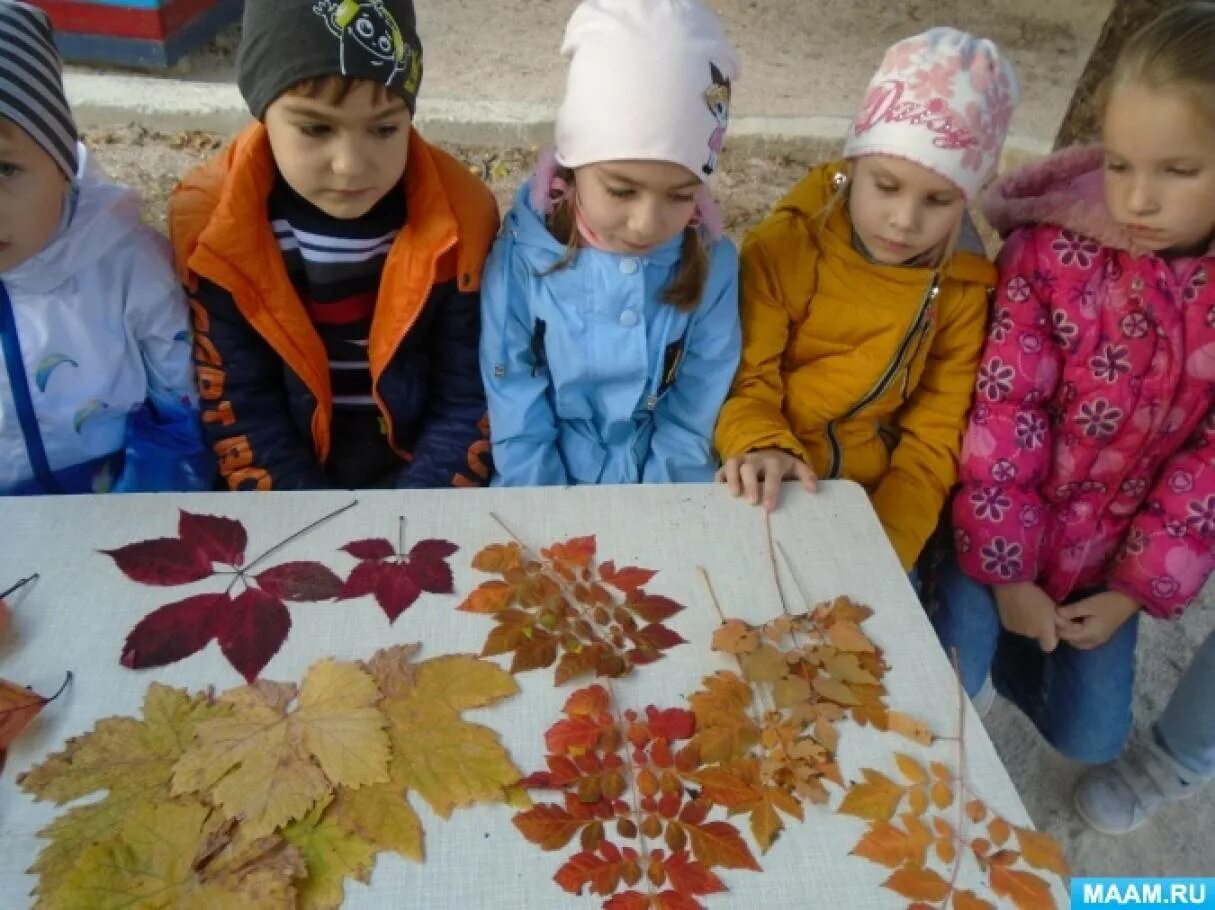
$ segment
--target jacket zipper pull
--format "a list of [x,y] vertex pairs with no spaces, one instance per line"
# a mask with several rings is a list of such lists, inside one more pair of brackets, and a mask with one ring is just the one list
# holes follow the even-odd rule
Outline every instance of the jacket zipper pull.
[[651,412],[655,410],[658,402],[658,397],[653,394],[647,394],[646,403],[647,410]]

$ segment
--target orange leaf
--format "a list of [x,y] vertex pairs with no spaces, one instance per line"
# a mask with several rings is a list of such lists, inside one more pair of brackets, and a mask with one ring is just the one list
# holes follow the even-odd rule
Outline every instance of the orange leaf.
[[685,776],[701,785],[703,796],[714,803],[728,809],[743,808],[761,799],[763,793],[751,784],[722,767],[710,767]]
[[925,784],[928,780],[928,775],[918,761],[904,753],[896,753],[895,760],[900,771],[911,784]]
[[719,866],[726,868],[745,869],[760,871],[760,867],[736,828],[728,823],[720,820],[700,825],[681,823],[688,836],[695,858],[708,867]]
[[775,683],[772,688],[773,703],[777,709],[789,708],[807,701],[811,695],[811,686],[804,678],[796,676],[790,676]]
[[987,807],[981,800],[973,799],[967,803],[965,809],[967,816],[972,822],[977,823],[981,822],[987,816]]
[[932,744],[935,738],[930,728],[925,722],[904,713],[891,711],[887,718],[887,729],[891,732],[902,736],[921,745],[928,746]]
[[939,809],[943,809],[947,808],[952,804],[954,797],[953,791],[948,785],[938,782],[933,784],[930,794],[933,804]]
[[1020,910],[1040,910],[1057,906],[1048,884],[1033,873],[1009,869],[1001,866],[993,866],[990,871],[990,886],[997,895],[1007,898]]
[[584,568],[588,566],[596,551],[596,538],[592,535],[574,538],[564,542],[554,544],[545,550],[543,555],[547,556],[555,563],[573,567]]
[[563,706],[562,711],[569,716],[592,717],[597,718],[608,713],[611,705],[611,700],[608,692],[602,685],[593,685],[572,693]]
[[[693,898],[676,891],[667,889],[653,896],[649,899],[652,910],[703,910],[702,906]],[[616,906],[609,907],[605,903],[605,910],[619,910]]]
[[839,704],[848,706],[859,705],[861,702],[850,687],[834,679],[818,676],[813,681],[813,687],[821,696]]
[[510,571],[521,568],[521,547],[516,543],[489,545],[477,553],[472,560],[472,567],[482,572],[504,574]]
[[1007,840],[1011,834],[1011,830],[1009,825],[1002,817],[994,816],[987,829],[990,840],[997,846],[1002,846]]
[[4,752],[26,728],[48,703],[58,697],[66,688],[73,675],[69,672],[59,690],[49,698],[0,678],[0,765]]
[[909,807],[911,812],[917,816],[922,815],[927,811],[929,803],[928,792],[927,788],[923,786],[920,786],[909,789]]
[[1053,872],[1061,876],[1070,875],[1070,870],[1059,843],[1052,837],[1032,830],[1013,826],[1025,862],[1036,868]]
[[954,861],[956,854],[954,843],[952,838],[941,838],[936,841],[934,845],[935,852],[941,862],[948,865]]
[[636,891],[630,890],[615,895],[603,904],[604,910],[650,910],[652,905],[649,896]]
[[989,858],[989,862],[995,866],[1010,866],[1015,864],[1020,857],[1020,854],[1013,850],[1005,849],[997,852]]
[[898,870],[884,882],[883,886],[909,899],[933,902],[942,902],[949,894],[951,889],[948,882],[932,869],[909,866]]
[[859,842],[854,846],[851,853],[888,868],[894,869],[912,860],[915,855],[914,845],[908,834],[888,822],[875,822],[868,830]]
[[983,838],[976,838],[971,841],[970,847],[976,856],[986,861],[987,857],[991,850],[991,846],[990,842]]
[[932,834],[928,827],[919,817],[904,812],[899,817],[903,823],[909,838],[908,853],[909,859],[917,866],[926,865],[927,851],[934,839]]
[[615,568],[614,562],[608,562],[600,566],[600,576],[604,582],[625,593],[641,588],[651,580],[657,573],[656,571],[633,566],[627,566],[619,569]]
[[740,665],[744,675],[750,682],[764,682],[773,683],[787,676],[789,672],[789,667],[781,651],[769,644],[761,644],[754,650],[739,657]]
[[951,782],[953,778],[953,772],[947,766],[940,762],[932,762],[930,766],[931,773],[934,779],[947,783]]
[[583,887],[589,886],[591,892],[606,896],[612,894],[618,886],[629,861],[609,842],[604,842],[601,846],[601,853],[607,852],[609,856],[583,851],[573,854],[554,876],[554,881],[570,894],[581,894]]
[[676,891],[686,895],[703,895],[725,891],[726,887],[716,875],[702,863],[691,859],[687,852],[682,850],[673,853],[661,863],[670,883]]
[[10,623],[11,616],[11,612],[6,602],[2,599],[0,599],[0,633],[3,633]]
[[845,620],[838,620],[827,629],[827,638],[836,649],[846,652],[875,652],[875,646],[855,623]]
[[488,614],[495,614],[507,608],[514,602],[516,591],[515,587],[502,581],[487,581],[474,590],[456,609],[466,612]]
[[861,770],[866,782],[852,785],[847,792],[837,811],[842,814],[847,814],[875,821],[889,821],[894,815],[905,793],[905,789],[875,770],[866,768]]
[[563,807],[551,804],[538,804],[528,811],[516,814],[512,819],[513,823],[528,841],[538,845],[545,850],[559,850],[567,844],[589,820],[573,818]]
[[995,910],[995,905],[987,901],[980,898],[971,891],[958,890],[953,893],[952,899],[952,903],[954,910]]

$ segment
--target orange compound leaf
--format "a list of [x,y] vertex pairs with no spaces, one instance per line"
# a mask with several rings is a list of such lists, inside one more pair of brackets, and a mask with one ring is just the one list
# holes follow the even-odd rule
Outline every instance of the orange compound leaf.
[[603,727],[593,718],[576,716],[560,721],[553,725],[545,735],[546,746],[552,752],[558,755],[578,756],[592,749],[598,741]]
[[629,566],[617,569],[613,561],[609,561],[602,564],[599,568],[600,577],[602,581],[622,592],[627,593],[640,589],[650,582],[658,571],[633,566]]
[[1070,875],[1070,869],[1059,843],[1048,835],[1029,829],[1018,827],[1013,827],[1024,860],[1031,866],[1063,876]]
[[579,568],[587,568],[596,554],[596,538],[592,535],[582,537],[574,538],[564,542],[556,543],[541,551],[542,556],[560,565]]
[[650,863],[658,863],[675,891],[687,895],[704,895],[723,892],[727,890],[721,880],[708,868],[702,863],[692,859],[686,851],[677,851],[664,858],[662,851],[655,851]]
[[517,588],[502,581],[491,581],[483,583],[476,589],[456,608],[461,611],[471,613],[492,614],[497,614],[514,604],[517,594]]
[[637,852],[631,849],[620,850],[608,841],[603,841],[595,852],[583,851],[575,854],[559,869],[554,878],[558,885],[571,894],[581,894],[585,886],[593,893],[608,897],[616,891],[631,867],[637,869]]
[[875,821],[889,821],[895,814],[906,790],[884,775],[872,769],[866,768],[861,770],[865,779],[864,783],[853,784],[847,792],[837,812]]
[[761,868],[737,828],[727,822],[719,821],[712,821],[699,825],[681,823],[687,835],[696,859],[708,867],[718,866],[730,869],[746,869],[761,872]]
[[475,555],[472,561],[472,567],[480,571],[490,573],[505,573],[520,569],[522,565],[522,555],[520,546],[516,543],[493,544],[484,548]]

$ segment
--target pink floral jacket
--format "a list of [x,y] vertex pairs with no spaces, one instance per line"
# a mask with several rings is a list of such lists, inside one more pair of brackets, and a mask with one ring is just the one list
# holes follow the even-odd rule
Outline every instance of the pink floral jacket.
[[962,448],[961,487],[952,507],[955,544],[963,571],[984,583],[1035,581],[1058,601],[1074,591],[1099,585],[1123,592],[1156,616],[1177,616],[1198,593],[1215,565],[1215,285],[1215,254],[1168,261],[1152,254],[1133,254],[1129,240],[1107,212],[1103,199],[1101,150],[1089,148],[1061,153],[999,182],[985,200],[990,221],[1008,239],[999,258],[1000,280],[988,339],[978,374],[976,400]]

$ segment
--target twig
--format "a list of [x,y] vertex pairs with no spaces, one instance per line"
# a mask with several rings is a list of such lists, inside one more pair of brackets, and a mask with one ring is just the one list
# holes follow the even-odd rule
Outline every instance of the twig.
[[726,618],[718,600],[707,572],[704,567],[698,566],[697,569],[707,590],[710,600],[722,623],[726,622]]
[[[958,805],[958,818],[957,837],[962,843],[966,842],[966,813],[965,809],[967,788],[965,782],[965,731],[966,697],[961,680],[957,647],[951,647],[951,660],[955,673],[959,704],[958,743],[958,767],[957,774],[960,785],[957,797]],[[946,902],[951,901],[961,865],[963,850],[956,849],[949,885],[950,891],[946,898]],[[942,907],[947,905],[943,902]]]
[[398,533],[398,539],[397,556],[404,556],[404,540],[406,520],[404,515],[399,516]]
[[809,613],[813,606],[809,594],[808,590],[803,583],[793,562],[782,544],[777,541],[776,546],[785,562],[788,571],[794,582],[803,601],[804,610]]
[[358,500],[354,500],[346,505],[316,520],[273,546],[261,554],[252,561],[239,569],[241,575],[246,573],[271,555],[320,525],[358,505]]
[[771,513],[764,510],[764,522],[766,543],[773,579],[784,615],[791,615],[786,601],[780,581],[772,530]]
[[32,582],[36,581],[41,577],[37,572],[31,575],[19,580],[7,589],[0,593],[0,600],[5,598]]
[[[609,678],[605,678],[606,687],[611,701],[612,713],[620,738],[619,748],[624,754],[629,776],[631,797],[633,805],[634,823],[637,828],[638,844],[640,848],[640,855],[648,860],[650,853],[642,826],[643,819],[638,798],[637,775],[623,719],[619,712],[619,706],[614,688]],[[656,894],[655,887],[646,874],[647,886],[652,897]]]
[[[763,692],[759,686],[749,684],[748,688],[752,691],[752,701],[750,706],[752,710],[752,719],[758,727],[763,728],[762,718],[767,709],[762,703],[763,699]],[[726,623],[727,619],[721,607],[706,569],[698,565],[697,569],[707,590],[710,599],[722,623]],[[740,659],[735,653],[734,660],[740,674],[745,675]],[[756,701],[761,702],[757,706]]]

